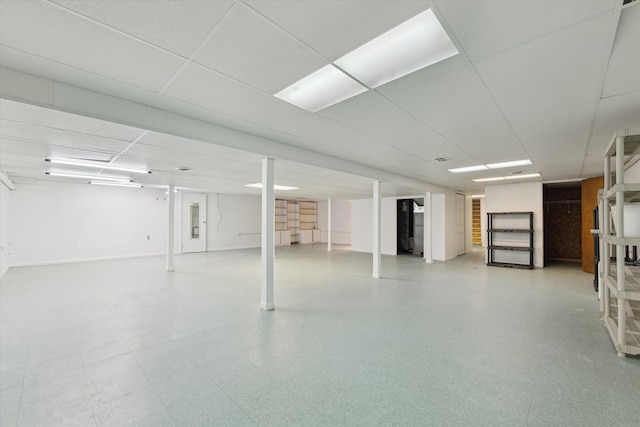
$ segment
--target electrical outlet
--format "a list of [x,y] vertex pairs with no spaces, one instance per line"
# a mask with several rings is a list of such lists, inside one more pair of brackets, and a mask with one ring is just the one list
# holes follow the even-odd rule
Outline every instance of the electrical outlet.
[[150,235],[147,235],[147,240],[150,240]]

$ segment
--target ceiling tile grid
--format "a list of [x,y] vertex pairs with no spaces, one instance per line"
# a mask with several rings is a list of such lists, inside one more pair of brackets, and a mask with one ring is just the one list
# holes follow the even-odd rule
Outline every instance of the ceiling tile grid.
[[235,7],[216,31],[214,36],[207,42],[193,59],[193,61],[271,94],[276,93],[305,76],[327,65],[327,61],[315,52],[253,11],[243,7]]
[[621,12],[620,20],[617,31],[617,35],[614,44],[603,90],[602,97],[607,97],[635,91],[640,91],[640,50],[639,46],[640,34],[640,8],[637,4],[624,8]]
[[[282,143],[280,154],[298,158],[301,150],[328,155],[389,173],[467,191],[483,188],[471,180],[484,174],[451,174],[447,168],[529,158],[535,163],[523,170],[542,173],[544,179],[576,179],[593,176],[613,131],[622,128],[640,129],[640,62],[637,45],[640,9],[636,4],[622,9],[612,51],[606,41],[617,23],[618,0],[570,1],[435,1],[344,0],[340,1],[152,1],[96,2],[59,0],[49,1],[0,1],[0,65],[141,103]],[[120,162],[144,162],[158,168],[158,172],[145,177],[148,183],[181,182],[192,187],[246,194],[260,194],[242,186],[247,179],[259,179],[262,142],[258,137],[252,153],[150,132],[139,129],[0,99],[0,166],[20,175],[41,177],[45,150],[72,154],[113,155],[127,149]],[[314,114],[272,97],[275,92],[431,6],[462,53]],[[284,178],[304,182],[309,192],[297,191],[292,197],[332,194],[370,196],[370,178],[355,179],[321,168],[310,174],[308,167],[275,161]],[[172,168],[181,163],[195,164],[193,173],[178,173]],[[388,184],[385,191],[417,191],[406,186]],[[434,157],[449,157],[447,162],[437,163]],[[219,143],[233,147],[234,139]]]
[[588,1],[580,0],[506,1],[500,0],[488,1],[466,0],[436,0],[436,5],[454,32],[458,40],[471,60],[475,61],[543,36],[607,11],[613,9],[615,0],[594,0]]
[[426,1],[384,0],[352,1],[331,1],[313,0],[293,2],[287,0],[275,1],[250,0],[245,3],[321,54],[326,58],[333,61],[429,7],[430,3]]
[[496,101],[508,119],[597,100],[601,88],[600,73],[606,52],[605,42],[611,21],[611,11],[602,14],[476,62],[475,66]]
[[4,0],[1,4],[0,23],[0,39],[2,44],[34,55],[64,63],[73,67],[110,78],[149,90],[159,90],[181,66],[183,61],[177,57],[140,42],[83,18],[65,11],[49,3],[33,1],[17,2]]
[[57,4],[130,35],[184,57],[189,57],[205,38],[210,31],[225,15],[234,3],[230,0],[202,1],[191,0],[187,1],[155,1],[152,6],[149,1],[132,0],[126,1],[90,1],[68,0],[52,0]]

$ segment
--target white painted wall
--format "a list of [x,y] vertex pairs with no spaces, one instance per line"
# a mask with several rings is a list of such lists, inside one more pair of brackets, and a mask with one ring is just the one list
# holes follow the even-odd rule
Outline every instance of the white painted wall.
[[207,197],[208,201],[207,222],[207,247],[209,251],[261,247],[261,197],[255,196],[226,195],[213,193],[209,193]]
[[[351,243],[351,201],[332,200],[332,243],[350,245]],[[317,204],[318,226],[321,231],[321,242],[328,242],[328,205],[327,201],[319,201]]]
[[161,254],[166,253],[167,224],[167,200],[163,190],[92,186],[85,184],[65,184],[40,181],[34,184],[17,184],[17,190],[11,194],[10,213],[11,266],[33,265]]
[[0,277],[4,276],[10,265],[10,256],[11,252],[9,230],[10,232],[10,211],[11,197],[12,193],[4,184],[0,183]]
[[[432,256],[434,260],[445,261],[456,257],[456,207],[455,192],[451,191],[444,194],[432,194],[432,210],[433,214],[432,225],[433,235]],[[372,252],[373,207],[372,199],[360,199],[351,201],[351,225],[352,233],[351,240],[352,250],[362,252]],[[397,255],[397,233],[396,200],[400,198],[410,198],[414,196],[402,197],[383,198],[381,205],[381,221],[382,225],[381,246],[382,253],[386,255]],[[415,197],[424,197],[423,194]]]
[[[537,182],[533,183],[525,183],[501,185],[494,185],[485,187],[485,208],[487,213],[498,212],[533,212],[534,226],[534,266],[540,268],[544,267],[543,204],[543,198],[542,183]],[[522,256],[518,253],[514,253],[513,256]]]
[[[360,199],[351,201],[351,246],[353,251],[372,253],[373,241],[373,199]],[[396,198],[381,198],[381,253],[387,255],[397,255]]]

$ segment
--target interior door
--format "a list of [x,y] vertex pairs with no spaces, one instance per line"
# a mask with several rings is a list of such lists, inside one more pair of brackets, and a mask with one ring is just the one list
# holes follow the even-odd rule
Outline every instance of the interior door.
[[207,234],[206,225],[207,211],[206,194],[201,194],[183,193],[182,202],[182,253],[198,252],[202,252],[206,251],[206,242]]
[[457,255],[465,254],[465,196],[460,194],[456,194],[456,219],[457,241]]

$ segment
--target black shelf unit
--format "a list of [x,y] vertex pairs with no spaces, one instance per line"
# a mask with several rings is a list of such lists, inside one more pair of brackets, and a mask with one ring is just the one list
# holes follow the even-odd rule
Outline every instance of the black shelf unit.
[[[533,258],[534,249],[533,242],[533,212],[496,212],[492,213],[487,213],[487,248],[488,254],[487,261],[487,265],[494,266],[511,268],[530,269],[534,269]],[[508,234],[529,234],[528,246],[500,245],[495,244],[495,238],[497,233]],[[513,251],[528,252],[529,264],[520,263],[504,262],[495,261],[495,251]],[[494,228],[496,217],[513,217],[511,222],[522,223],[522,227],[514,228]],[[515,217],[522,217],[521,219]]]

